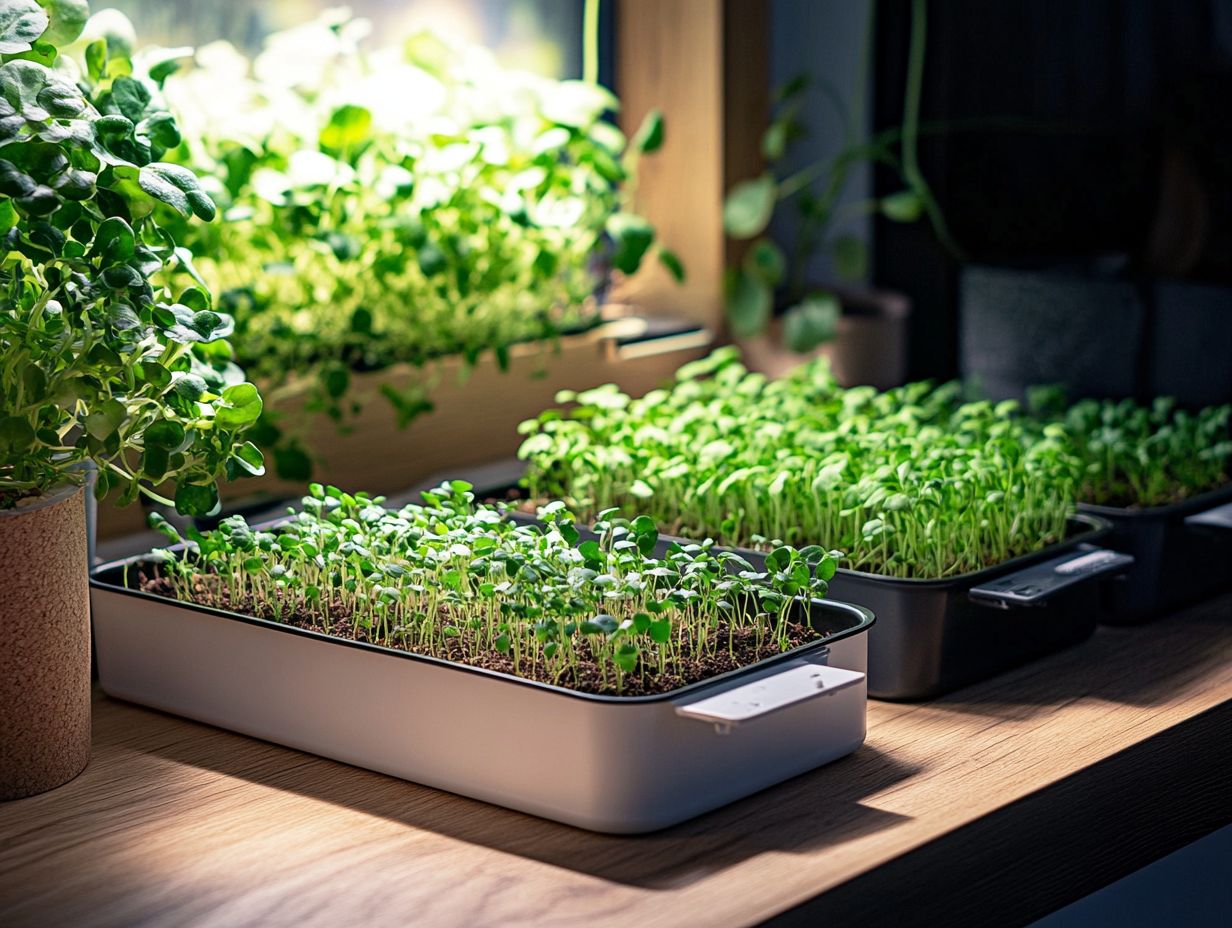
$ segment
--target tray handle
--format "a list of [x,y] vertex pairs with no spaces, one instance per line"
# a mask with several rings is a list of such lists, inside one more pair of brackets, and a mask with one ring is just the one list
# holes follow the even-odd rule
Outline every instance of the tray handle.
[[1133,556],[1083,543],[1073,551],[1030,566],[969,590],[969,598],[979,604],[1004,609],[1014,606],[1043,606],[1053,594],[1077,584],[1099,577],[1122,573],[1135,562]]
[[728,734],[733,726],[749,722],[800,702],[831,695],[865,680],[865,673],[827,666],[823,655],[818,662],[801,659],[789,663],[767,675],[717,694],[678,703],[675,709],[677,715],[713,724],[718,734]]
[[1207,530],[1232,530],[1232,501],[1189,516],[1184,519],[1184,523],[1187,528]]

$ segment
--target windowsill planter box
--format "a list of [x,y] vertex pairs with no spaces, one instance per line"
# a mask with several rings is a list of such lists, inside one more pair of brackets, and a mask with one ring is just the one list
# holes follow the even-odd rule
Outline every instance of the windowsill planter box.
[[124,586],[124,570],[140,558],[99,567],[92,575],[92,609],[101,685],[109,695],[394,776],[596,831],[631,834],[670,826],[853,752],[865,740],[866,641],[874,615],[861,607],[817,600],[810,613],[823,638],[779,656],[660,696],[610,697],[589,695],[488,671],[166,599]]
[[[942,579],[897,578],[840,568],[829,584],[830,596],[867,607],[878,617],[877,629],[869,635],[868,693],[871,698],[898,701],[923,701],[985,679],[1086,640],[1094,633],[1101,602],[1100,578],[1125,571],[1134,559],[1095,546],[1106,541],[1112,526],[1099,516],[1080,514],[1072,517],[1067,540],[989,568]],[[510,484],[477,490],[479,498],[510,499],[521,493]],[[741,547],[715,546],[738,554],[763,571],[766,553]],[[686,539],[662,539],[661,547]],[[514,518],[531,521],[534,517],[518,513]],[[1065,565],[1078,562],[1075,572]]]
[[1108,594],[1099,620],[1105,624],[1122,625],[1136,624],[1212,596],[1232,585],[1232,484],[1222,488],[1172,505],[1136,509],[1082,504],[1079,510],[1103,518],[1113,525],[1107,544],[1136,558],[1132,568],[1121,582],[1108,585]]
[[[521,440],[515,426],[551,404],[558,389],[615,382],[628,392],[642,394],[669,380],[680,365],[701,356],[711,343],[710,333],[703,329],[629,316],[618,318],[586,332],[561,337],[558,345],[531,343],[511,347],[508,370],[502,371],[491,354],[485,354],[469,372],[460,357],[446,357],[421,370],[403,366],[353,376],[350,396],[361,403],[360,415],[347,419],[345,433],[325,415],[304,410],[306,383],[297,396],[293,389],[279,390],[285,398],[270,405],[289,431],[307,422],[305,445],[315,459],[312,480],[340,486],[363,486],[377,493],[392,494],[442,470],[479,464],[513,455]],[[304,484],[275,478],[271,454],[267,477],[237,481],[221,487],[227,508],[246,501],[273,503],[302,495]],[[434,408],[402,429],[382,388],[404,391],[417,383],[434,383],[429,395]],[[145,530],[147,516],[139,505],[122,509],[106,504],[99,506],[99,537],[107,540]]]

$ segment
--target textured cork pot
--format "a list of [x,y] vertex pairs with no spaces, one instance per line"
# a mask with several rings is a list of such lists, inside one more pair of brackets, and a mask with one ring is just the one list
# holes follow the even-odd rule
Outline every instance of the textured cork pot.
[[49,790],[72,779],[84,769],[90,756],[90,638],[85,496],[80,487],[70,487],[18,508],[0,511],[0,766],[0,800],[16,799]]

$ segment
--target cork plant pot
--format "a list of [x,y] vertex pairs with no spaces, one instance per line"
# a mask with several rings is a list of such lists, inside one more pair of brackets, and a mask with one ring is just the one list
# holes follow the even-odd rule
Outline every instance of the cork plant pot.
[[22,506],[0,511],[0,664],[0,801],[38,794],[69,781],[83,770],[90,756],[90,642],[86,515],[83,488],[68,487]]

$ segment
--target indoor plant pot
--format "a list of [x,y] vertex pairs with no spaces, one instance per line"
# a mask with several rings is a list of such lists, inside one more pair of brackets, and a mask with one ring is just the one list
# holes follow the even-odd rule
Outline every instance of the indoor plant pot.
[[843,386],[868,385],[886,389],[902,384],[907,378],[907,348],[911,308],[910,300],[904,295],[893,291],[829,288],[840,301],[842,309],[833,338],[805,355],[792,351],[783,343],[782,324],[776,320],[765,334],[740,339],[748,366],[773,378],[780,377],[804,361],[820,355],[827,357],[836,380]]
[[[89,534],[85,493],[115,487],[127,502],[175,484],[176,506],[187,515],[208,512],[217,500],[215,482],[224,475],[261,472],[261,452],[238,436],[260,413],[259,391],[214,367],[231,320],[212,310],[211,296],[175,273],[184,259],[166,223],[176,212],[186,220],[212,218],[216,209],[190,170],[160,160],[178,130],[154,92],[134,75],[127,42],[99,41],[70,46],[82,30],[85,3],[36,5],[26,0],[0,0],[0,22],[6,23],[0,81],[7,89],[0,152],[0,210],[5,216],[5,259],[0,264],[0,616],[5,638],[0,647],[0,797],[10,798],[47,790],[77,775],[88,760],[90,740]],[[89,58],[61,67],[75,51]]]
[[0,510],[0,561],[5,567],[0,589],[0,624],[6,638],[0,650],[0,799],[15,799],[49,790],[72,779],[84,769],[90,757],[90,637],[86,517],[83,488],[71,485],[12,509]]
[[[154,596],[125,586],[125,567],[141,563],[134,559],[99,567],[92,577],[92,599],[101,686],[111,695],[374,770],[593,830],[628,834],[656,829],[690,818],[852,752],[864,741],[866,635],[874,616],[860,607],[821,601],[812,610],[813,622],[826,634],[814,642],[735,672],[661,695],[628,697],[590,695],[499,673]],[[355,707],[432,705],[383,721]]]
[[1079,510],[1105,519],[1113,525],[1106,544],[1135,557],[1133,568],[1118,582],[1107,585],[1099,621],[1112,625],[1136,624],[1209,597],[1232,586],[1232,485],[1173,504],[1143,508],[1131,508],[1081,504]]

